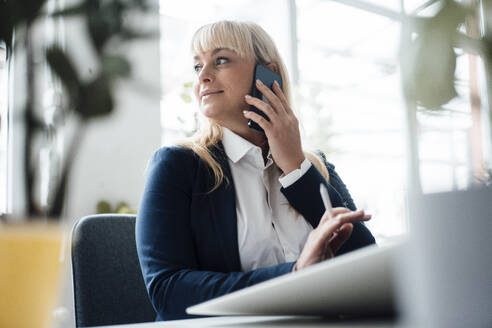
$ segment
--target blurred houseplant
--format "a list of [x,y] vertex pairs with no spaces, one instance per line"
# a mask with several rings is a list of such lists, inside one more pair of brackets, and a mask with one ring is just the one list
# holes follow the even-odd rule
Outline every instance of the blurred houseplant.
[[[11,108],[11,113],[22,119],[24,136],[23,157],[23,169],[25,197],[25,211],[19,220],[7,220],[7,224],[0,224],[0,323],[0,327],[52,327],[51,312],[55,304],[61,271],[61,254],[66,246],[62,244],[63,225],[59,223],[62,216],[71,169],[86,128],[90,121],[111,114],[114,108],[114,89],[116,79],[129,77],[131,72],[130,62],[121,52],[122,46],[130,40],[155,36],[154,32],[143,31],[129,24],[127,17],[143,14],[152,7],[143,0],[83,0],[68,8],[47,12],[47,6],[57,0],[0,0],[0,41],[6,43],[9,65],[14,55],[17,62],[25,60],[25,85],[16,86],[15,95],[27,94],[23,108]],[[73,17],[84,23],[89,41],[84,45],[95,54],[97,71],[88,78],[83,78],[71,56],[60,44],[42,45],[42,54],[60,87],[61,95],[57,100],[56,117],[48,120],[39,103],[36,81],[36,63],[40,61],[35,30],[38,22],[47,17],[59,19],[63,17]],[[41,173],[39,168],[40,144],[47,141],[54,142],[52,136],[63,133],[63,129],[69,120],[74,121],[75,128],[60,165],[53,181],[48,181],[54,186],[49,192],[48,202],[42,206],[37,191]],[[41,218],[48,218],[55,223],[46,226]]]
[[[492,189],[490,185],[490,166],[492,162],[490,146],[492,139],[490,128],[492,124],[492,27],[488,21],[491,17],[492,0],[455,1],[430,1],[439,6],[436,14],[429,17],[404,16],[402,21],[401,56],[401,68],[404,93],[408,104],[407,119],[416,126],[416,109],[438,113],[443,111],[442,106],[457,97],[456,84],[457,48],[481,58],[484,67],[486,101],[482,101],[478,92],[471,95],[470,102],[478,122],[473,122],[472,129],[481,131],[478,138],[472,138],[471,149],[481,154],[472,159],[473,167],[482,166],[480,176],[475,178],[475,185],[459,190],[430,194],[423,193],[420,183],[418,140],[418,129],[411,130],[409,134],[409,204],[410,244],[398,261],[400,311],[404,327],[461,327],[465,326],[486,327],[492,322],[492,283],[490,253],[490,237],[492,233]],[[486,103],[489,107],[482,111],[481,106]],[[489,134],[482,138],[480,134],[485,132]],[[480,24],[483,28],[480,34]]]
[[[0,0],[0,41],[6,41],[9,60],[15,50],[22,47],[26,54],[26,98],[23,115],[25,127],[24,166],[25,218],[36,218],[45,217],[56,220],[62,216],[72,165],[88,123],[92,120],[111,114],[114,108],[114,84],[117,79],[129,77],[131,72],[130,62],[123,54],[118,52],[124,44],[135,39],[156,36],[154,32],[144,31],[129,23],[128,16],[142,14],[153,8],[146,0],[82,0],[70,7],[50,13],[50,17],[77,17],[84,22],[89,41],[87,45],[95,55],[99,69],[90,79],[83,79],[70,55],[58,44],[51,45],[45,49],[46,60],[52,71],[63,87],[59,118],[48,122],[42,119],[42,114],[36,109],[35,56],[33,27],[38,19],[48,16],[45,11],[47,0]],[[75,117],[75,129],[56,180],[51,182],[55,187],[50,190],[49,203],[45,206],[40,206],[35,187],[40,174],[37,163],[39,156],[39,140],[62,129],[67,119]]]
[[[430,3],[440,6],[437,13],[429,17],[403,16],[402,21],[401,48],[400,53],[403,88],[408,106],[407,120],[417,122],[415,117],[417,108],[427,112],[436,113],[443,112],[443,106],[458,96],[455,85],[458,80],[455,75],[457,63],[457,54],[455,49],[461,49],[466,53],[481,56],[485,73],[485,84],[487,88],[485,94],[488,99],[488,115],[481,115],[489,129],[488,134],[485,138],[490,141],[483,143],[475,139],[476,144],[472,145],[472,151],[482,152],[478,157],[481,163],[473,163],[474,167],[480,166],[480,176],[475,176],[475,182],[489,184],[492,158],[482,158],[490,154],[487,144],[492,143],[492,134],[490,130],[492,123],[492,94],[490,86],[492,82],[492,49],[491,26],[484,25],[483,37],[479,35],[481,17],[489,18],[492,3],[488,0],[480,1],[476,0],[470,1],[437,0]],[[412,192],[422,193],[421,187],[419,182],[420,174],[418,167],[418,133],[416,129],[410,132],[410,172],[409,176],[412,181],[409,187]],[[485,102],[481,101],[479,94],[471,94],[471,102],[474,107],[481,107]],[[480,121],[474,128],[480,130]],[[480,133],[487,133],[486,129]]]
[[126,202],[122,201],[118,202],[114,207],[107,201],[105,200],[101,200],[97,203],[96,208],[96,214],[116,213],[121,214],[137,214],[137,210],[130,207]]

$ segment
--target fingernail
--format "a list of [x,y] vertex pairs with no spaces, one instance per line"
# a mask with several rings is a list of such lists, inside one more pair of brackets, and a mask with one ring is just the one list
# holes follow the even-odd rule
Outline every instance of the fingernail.
[[280,87],[279,82],[278,84],[277,80],[275,80],[274,83],[276,86]]
[[246,100],[247,99],[251,98],[251,96],[249,95],[245,95]]
[[257,84],[262,85],[263,85],[262,81],[258,79],[256,81]]
[[243,115],[246,115],[248,112],[249,111],[243,110]]

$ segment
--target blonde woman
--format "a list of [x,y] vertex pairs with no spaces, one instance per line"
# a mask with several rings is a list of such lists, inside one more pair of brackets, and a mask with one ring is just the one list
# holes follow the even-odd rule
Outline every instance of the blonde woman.
[[[194,92],[205,121],[195,136],[175,146],[162,148],[156,152],[150,162],[147,179],[137,219],[136,230],[137,249],[144,278],[151,301],[157,313],[157,320],[187,318],[185,309],[189,306],[274,278],[364,246],[374,243],[374,238],[362,222],[371,218],[362,211],[357,211],[345,186],[334,170],[334,166],[325,161],[324,155],[302,151],[298,122],[290,104],[290,88],[286,69],[272,40],[261,27],[253,23],[221,21],[201,27],[192,38],[193,67],[195,75]],[[283,88],[274,83],[273,91],[253,79],[256,64],[264,65],[282,76]],[[329,216],[325,211],[319,192],[320,182],[326,185],[334,208]],[[254,82],[270,104],[250,95]],[[265,133],[260,133],[248,127],[248,118],[258,123]],[[251,104],[269,116],[269,121],[248,109]]]

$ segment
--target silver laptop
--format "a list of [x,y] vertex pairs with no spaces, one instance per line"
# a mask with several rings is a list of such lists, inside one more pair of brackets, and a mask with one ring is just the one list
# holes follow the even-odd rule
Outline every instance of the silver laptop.
[[369,246],[309,267],[303,270],[285,275],[191,307],[187,308],[187,313],[197,315],[312,315],[335,316],[349,316],[384,315],[393,313],[395,309],[393,269],[393,257],[400,252],[404,242],[400,241],[386,246]]

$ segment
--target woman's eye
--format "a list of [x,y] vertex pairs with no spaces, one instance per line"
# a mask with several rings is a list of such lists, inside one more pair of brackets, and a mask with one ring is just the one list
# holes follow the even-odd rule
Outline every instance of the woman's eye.
[[218,57],[216,61],[218,65],[219,64],[222,64],[228,61],[228,58],[224,57]]
[[[229,59],[225,57],[218,57],[216,60],[216,65],[224,64],[225,63],[229,61]],[[195,64],[193,67],[193,68],[195,72],[199,72],[201,70],[202,66],[201,64]]]

